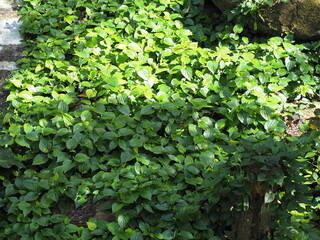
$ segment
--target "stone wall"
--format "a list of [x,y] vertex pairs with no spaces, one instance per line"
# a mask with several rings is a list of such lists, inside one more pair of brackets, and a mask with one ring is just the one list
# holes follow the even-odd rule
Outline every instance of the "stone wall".
[[7,106],[5,102],[6,97],[8,93],[2,88],[6,78],[10,77],[11,71],[17,69],[15,62],[19,57],[23,48],[20,45],[20,39],[19,28],[21,24],[18,22],[19,18],[17,13],[19,6],[17,0],[0,0],[0,110],[4,110]]

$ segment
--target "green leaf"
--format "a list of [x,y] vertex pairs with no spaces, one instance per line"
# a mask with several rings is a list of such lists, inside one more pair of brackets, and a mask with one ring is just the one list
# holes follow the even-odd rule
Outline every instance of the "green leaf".
[[83,113],[82,111],[80,118],[81,116],[81,120],[85,122],[86,121],[88,121],[92,119],[92,115],[90,111],[84,111]]
[[39,133],[35,132],[30,132],[32,133],[27,133],[26,136],[27,139],[32,141],[37,142],[39,139]]
[[135,148],[142,147],[144,143],[144,141],[138,138],[134,138],[130,140],[129,143],[130,146]]
[[154,109],[149,105],[145,106],[141,109],[141,115],[149,115],[153,113],[154,113]]
[[112,212],[115,213],[124,207],[126,205],[119,203],[121,204],[117,203],[113,203],[112,206]]
[[118,224],[120,227],[120,228],[124,229],[128,222],[129,222],[129,218],[128,216],[120,215],[119,215],[117,219]]
[[67,149],[71,150],[75,149],[78,145],[78,141],[76,139],[72,138],[73,139],[69,139],[66,143],[66,145]]
[[98,92],[94,89],[88,89],[85,91],[87,98],[89,98],[90,99],[96,97],[97,93]]
[[47,153],[51,150],[52,146],[52,145],[51,141],[47,140],[48,139],[41,138],[39,144],[39,148],[42,152]]
[[42,129],[42,134],[45,136],[52,134],[55,134],[56,133],[56,129],[52,128],[49,128],[47,127]]
[[81,236],[79,240],[88,240],[92,237],[89,236],[91,235],[89,230],[88,229],[84,229],[81,233]]
[[105,107],[105,105],[101,103],[96,103],[92,109],[93,111],[99,114],[104,114],[106,110]]
[[73,224],[69,224],[67,225],[66,226],[66,232],[70,233],[74,233],[78,231],[78,226],[77,226]]
[[117,109],[123,114],[129,116],[130,114],[130,107],[127,105],[123,106],[118,106]]
[[273,92],[277,92],[283,89],[285,87],[280,86],[276,84],[273,83],[268,85],[268,89]]
[[216,134],[217,133],[213,130],[215,129],[213,129],[209,128],[211,129],[206,129],[203,134],[204,137],[210,141],[211,141],[215,138]]
[[92,38],[87,40],[86,42],[86,46],[90,48],[93,48],[97,46],[98,45],[98,41],[96,37],[92,37]]
[[238,34],[242,32],[243,30],[243,25],[241,24],[236,24],[233,28],[233,32]]
[[139,225],[140,230],[144,233],[147,233],[148,234],[150,230],[150,226],[146,223],[144,222],[140,222]]
[[190,99],[190,103],[193,105],[194,109],[200,110],[201,109],[206,107],[210,107],[210,104],[209,106],[207,100],[200,98],[192,98],[194,99]]
[[61,101],[58,106],[58,110],[64,113],[67,113],[69,110],[68,104],[63,101]]
[[20,133],[20,126],[16,124],[11,124],[9,128],[9,132],[14,135],[19,135]]
[[284,42],[283,45],[286,51],[290,53],[293,52],[297,51],[298,49],[296,46],[290,43],[288,43]]
[[194,177],[192,178],[186,179],[186,182],[191,185],[195,185],[194,186],[203,184],[203,178],[199,177]]
[[166,238],[166,240],[169,239],[167,240],[171,239],[174,239],[175,235],[175,233],[171,230],[167,230],[163,232],[162,233],[162,234],[165,240]]
[[143,49],[139,46],[140,45],[134,42],[129,43],[128,45],[130,49],[135,51],[138,52],[143,52]]
[[75,54],[81,58],[85,59],[83,60],[88,60],[88,59],[90,56],[90,54],[88,50],[84,50],[82,51],[76,51]]
[[21,146],[29,148],[30,146],[30,145],[27,140],[23,135],[20,135],[15,138],[16,143],[20,145]]
[[97,226],[95,223],[91,222],[86,222],[88,229],[92,231],[96,230]]
[[265,198],[264,199],[265,203],[269,203],[273,202],[276,196],[276,193],[271,192],[267,192],[266,194],[265,192]]
[[42,231],[42,234],[45,236],[51,237],[55,237],[55,234],[54,234],[52,229],[46,228],[45,227]]
[[88,121],[92,119],[92,115],[90,111],[87,110],[81,113],[81,120],[84,121]]
[[65,21],[69,24],[73,24],[71,23],[79,17],[72,15],[67,15],[65,16],[64,17],[64,21]]
[[141,66],[141,67],[137,69],[137,72],[138,76],[145,80],[149,80],[150,79],[152,74],[151,72],[151,68],[146,66]]
[[198,175],[200,172],[200,171],[197,167],[193,166],[187,166],[186,169],[187,171],[194,175]]
[[4,146],[9,145],[13,143],[13,137],[8,135],[0,135],[0,146]]
[[140,192],[140,196],[142,196],[142,197],[151,201],[153,193],[153,190],[149,188],[147,189],[145,189]]
[[26,134],[31,133],[33,130],[33,126],[27,123],[23,125],[24,130]]
[[188,67],[185,68],[180,70],[182,74],[186,79],[191,80],[193,76],[193,72],[192,68]]
[[5,193],[6,196],[10,196],[16,193],[16,192],[15,188],[13,184],[10,184],[6,186]]
[[107,224],[108,229],[112,234],[116,236],[121,230],[120,226],[115,222],[112,222]]
[[296,65],[296,61],[291,60],[290,57],[286,57],[285,60],[285,65],[287,69],[287,71],[289,71]]
[[129,161],[133,159],[134,158],[134,154],[130,151],[125,151],[123,152],[122,152],[120,156],[121,162],[122,163],[128,162]]
[[34,235],[34,240],[42,240],[43,238],[43,236],[41,232],[36,232],[35,237]]
[[225,127],[226,123],[226,119],[221,119],[219,120],[215,123],[215,127],[219,129],[223,129]]
[[55,190],[51,189],[50,189],[48,193],[48,198],[56,202],[58,202],[59,196],[59,195]]
[[32,165],[40,165],[45,163],[49,160],[47,156],[47,155],[40,153],[42,154],[37,154],[37,155],[34,159]]
[[74,158],[76,162],[85,162],[91,159],[90,158],[90,157],[83,153],[80,153],[76,154],[75,158]]
[[126,124],[127,123],[126,118],[124,115],[120,115],[116,117],[115,121],[115,125],[117,129],[123,128]]
[[150,160],[148,160],[146,156],[140,156],[136,158],[138,159],[137,160],[143,164],[148,166],[150,164]]
[[160,204],[156,204],[155,207],[159,210],[164,211],[168,211],[170,208],[169,204],[165,202],[165,203]]
[[121,128],[118,132],[119,136],[126,136],[134,134],[134,131],[132,129],[126,128]]
[[163,40],[164,44],[171,46],[174,46],[175,44],[173,40],[171,39],[173,38],[164,38]]
[[71,115],[67,114],[64,114],[63,116],[63,120],[66,126],[70,126],[74,124],[74,119]]
[[51,222],[56,223],[58,223],[64,221],[65,217],[63,214],[55,214],[51,216]]
[[273,112],[272,109],[268,108],[262,108],[260,111],[261,116],[266,120],[269,120],[272,113]]
[[278,121],[273,119],[270,120],[269,120],[264,124],[264,128],[268,131],[272,131],[275,130],[278,124]]
[[201,131],[197,126],[193,124],[189,124],[188,128],[189,130],[189,134],[190,132],[191,136],[196,136],[201,135]]
[[160,0],[160,3],[165,5],[170,4],[170,0]]
[[207,62],[207,66],[211,73],[214,74],[217,70],[219,66],[219,64],[217,62],[209,61]]
[[143,235],[139,232],[137,233],[135,233],[135,234],[131,236],[130,240],[143,240]]
[[182,231],[179,235],[183,238],[181,239],[194,239],[194,235],[193,237],[192,233],[186,231]]
[[302,132],[308,131],[310,127],[309,124],[302,124],[299,126],[299,130]]
[[67,134],[71,131],[66,128],[62,128],[60,129],[56,132],[56,136],[62,136]]
[[40,217],[42,218],[38,218],[36,221],[36,224],[37,222],[40,226],[44,227],[49,225],[49,217]]
[[83,139],[81,143],[81,146],[85,147],[92,150],[94,149],[92,141],[90,139],[86,138],[87,139]]

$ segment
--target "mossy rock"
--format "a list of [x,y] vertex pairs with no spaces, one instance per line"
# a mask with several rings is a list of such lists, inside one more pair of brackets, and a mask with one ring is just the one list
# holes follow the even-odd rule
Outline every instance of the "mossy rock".
[[[291,33],[298,39],[303,41],[320,40],[320,0],[292,0],[286,3],[279,0],[276,0],[273,5],[264,7],[257,15],[257,31],[269,35],[278,35],[282,33]],[[237,7],[234,0],[212,0],[217,7],[222,11],[231,10]]]

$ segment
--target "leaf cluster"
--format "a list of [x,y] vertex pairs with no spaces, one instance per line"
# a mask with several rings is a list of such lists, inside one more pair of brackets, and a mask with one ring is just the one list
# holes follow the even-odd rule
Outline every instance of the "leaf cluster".
[[[254,180],[260,182],[265,196],[265,203],[270,205],[274,228],[279,237],[295,239],[294,232],[299,231],[309,238],[318,234],[312,224],[317,218],[312,212],[319,200],[313,198],[310,186],[318,181],[317,158],[319,135],[317,129],[300,138],[286,136],[286,124],[282,116],[286,112],[288,103],[301,99],[315,98],[318,93],[319,70],[316,65],[315,47],[295,43],[289,38],[276,37],[254,41],[243,33],[243,24],[229,25],[203,14],[204,1],[162,0],[90,0],[24,0],[21,16],[24,53],[18,63],[20,67],[7,82],[10,106],[3,116],[0,138],[0,208],[0,239],[132,239],[222,239],[226,235],[232,238],[232,228],[241,212],[249,209]],[[70,201],[78,208],[84,205],[92,197],[94,202],[104,201],[104,209],[115,215],[115,222],[89,218],[86,227],[74,225],[67,214]],[[57,207],[61,210],[59,215],[52,210]]]

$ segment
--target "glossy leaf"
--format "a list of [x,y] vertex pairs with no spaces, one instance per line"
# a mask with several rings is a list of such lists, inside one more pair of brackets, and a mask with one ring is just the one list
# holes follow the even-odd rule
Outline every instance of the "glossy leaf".
[[94,231],[97,227],[97,225],[95,223],[91,222],[86,222],[87,226],[89,230]]
[[184,77],[189,80],[191,80],[193,77],[193,71],[190,67],[186,67],[188,68],[181,69],[181,72]]
[[118,224],[122,229],[125,228],[125,227],[129,221],[129,217],[128,216],[120,215],[119,215],[117,219]]

